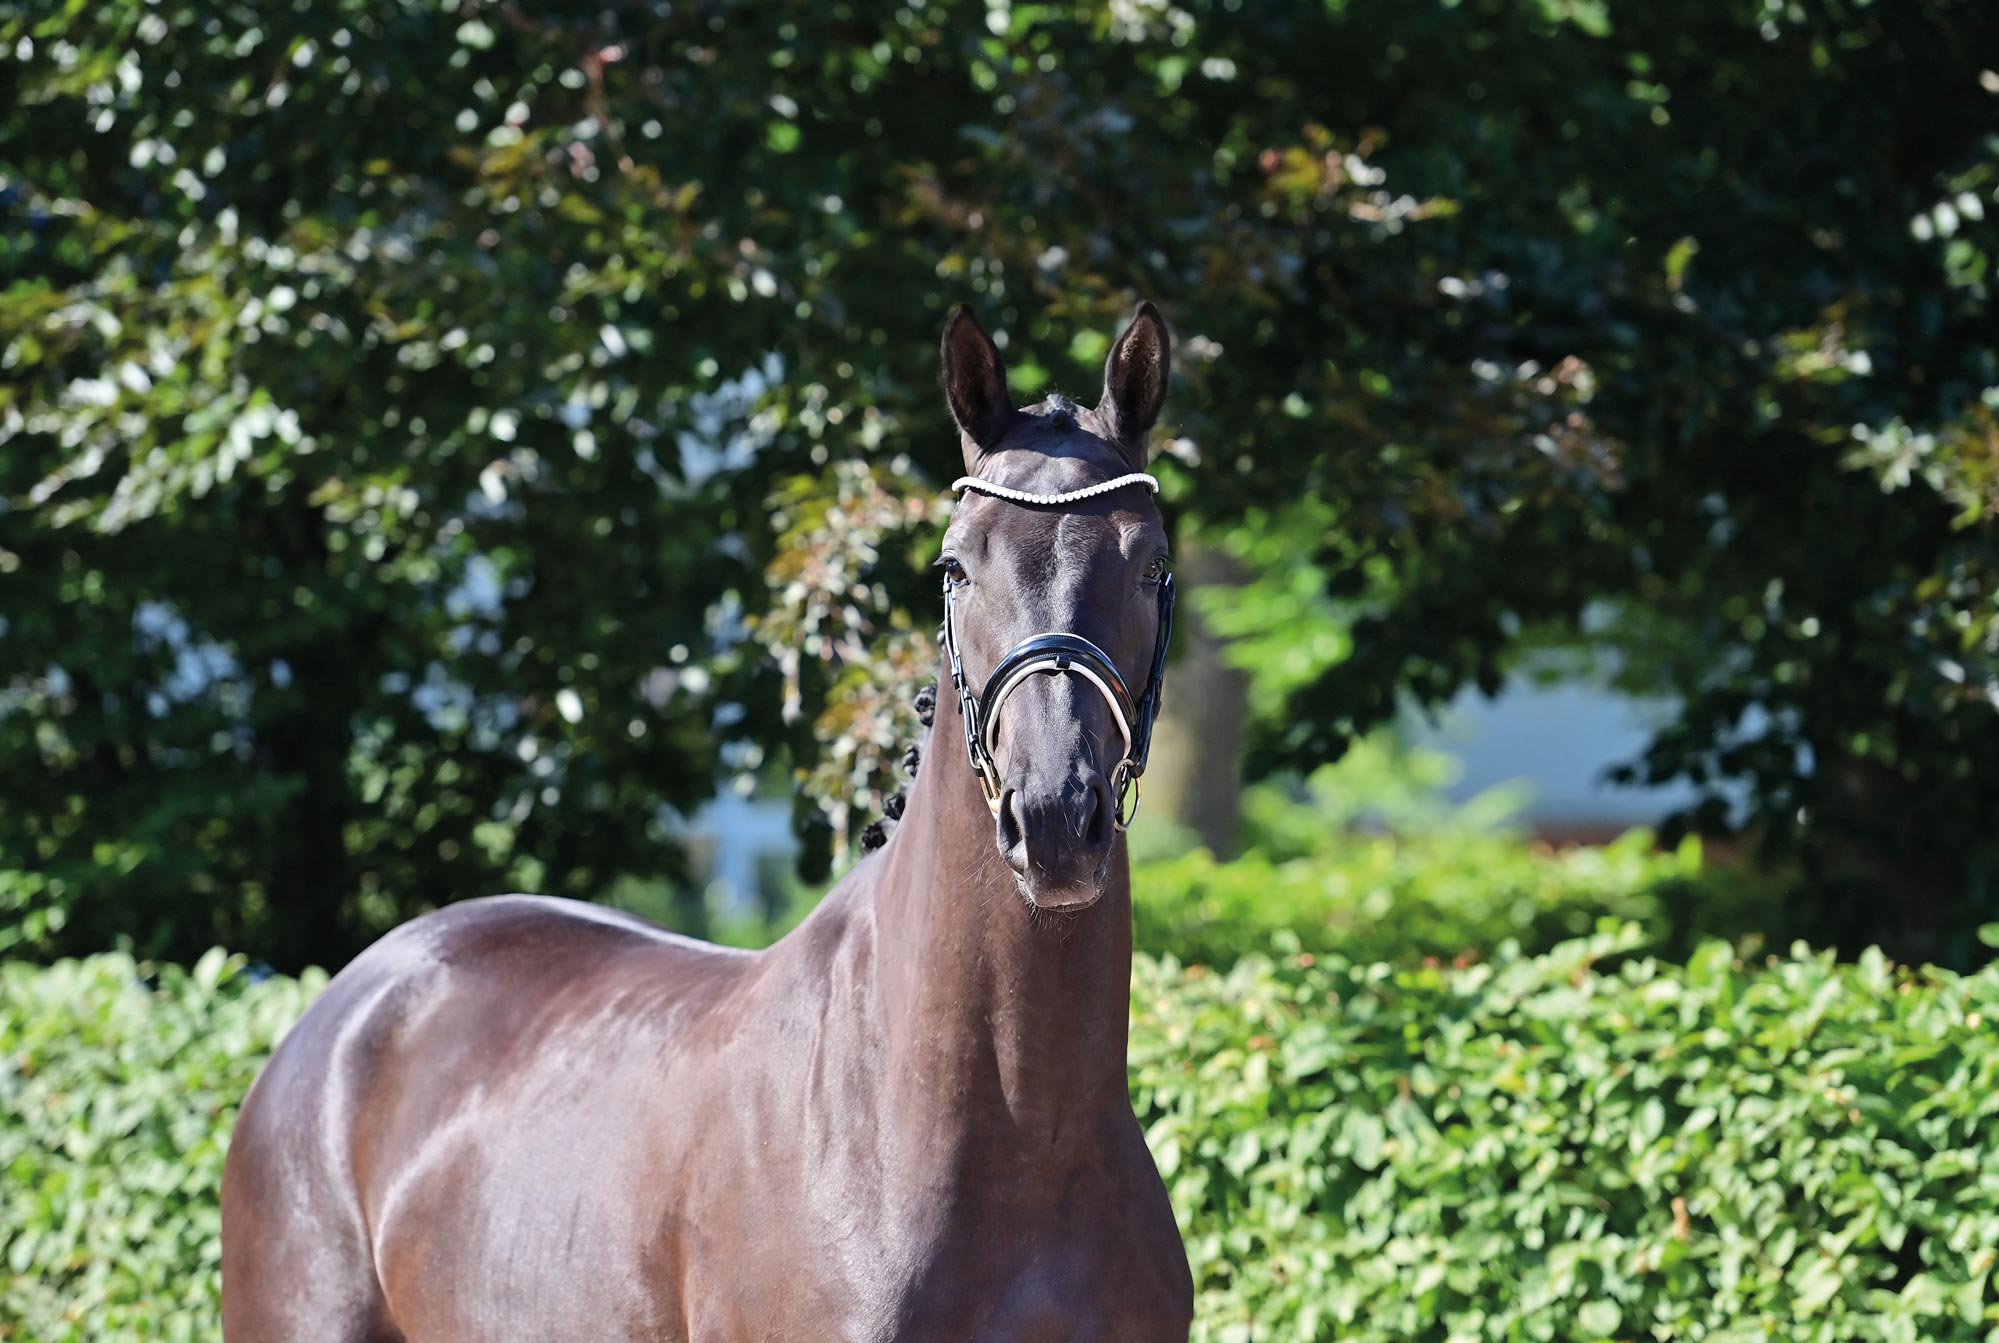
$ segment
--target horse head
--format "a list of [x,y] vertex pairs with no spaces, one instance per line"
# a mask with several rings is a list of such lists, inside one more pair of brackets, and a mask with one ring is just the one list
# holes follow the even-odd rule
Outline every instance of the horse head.
[[941,546],[946,605],[945,637],[969,755],[993,815],[996,841],[1024,899],[1035,908],[1080,912],[1102,896],[1119,833],[1133,816],[1160,690],[1174,598],[1167,537],[1147,467],[1148,439],[1168,386],[1170,337],[1158,310],[1146,302],[1110,350],[1098,404],[1085,410],[1057,393],[1024,408],[1011,402],[999,349],[967,309],[956,310],[942,335],[942,382],[963,450],[962,496]]

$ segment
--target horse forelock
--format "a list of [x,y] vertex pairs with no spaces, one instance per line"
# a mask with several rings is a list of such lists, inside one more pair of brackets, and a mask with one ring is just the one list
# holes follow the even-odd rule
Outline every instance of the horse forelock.
[[1132,469],[1125,455],[1111,440],[1095,411],[1078,407],[1061,393],[1051,393],[1044,401],[1024,409],[1005,438],[980,459],[977,475],[999,485],[1036,494],[1062,493],[1121,475]]

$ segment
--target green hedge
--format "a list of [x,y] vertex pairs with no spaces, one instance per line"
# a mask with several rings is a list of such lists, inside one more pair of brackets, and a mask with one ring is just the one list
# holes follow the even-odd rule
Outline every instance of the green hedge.
[[110,954],[38,968],[19,963],[0,965],[0,1224],[4,1231],[4,1269],[0,1269],[0,1338],[9,1343],[105,1343],[123,1339],[212,1340],[219,1338],[219,1184],[228,1133],[238,1105],[272,1046],[323,986],[324,975],[251,981],[238,961],[214,951],[189,972],[174,966],[142,967],[127,956]]
[[1204,848],[1143,864],[1133,877],[1139,891],[1135,936],[1142,951],[1225,967],[1248,949],[1270,947],[1274,938],[1289,937],[1303,950],[1388,962],[1483,953],[1510,939],[1536,951],[1587,933],[1605,916],[1663,929],[1671,916],[1670,897],[1696,888],[1703,879],[1701,849],[1695,839],[1670,852],[1657,851],[1650,833],[1634,831],[1605,846],[1549,852],[1504,834],[1444,838],[1353,831],[1327,831],[1315,853],[1279,860],[1260,850],[1223,862]]
[[[1639,931],[1625,925],[1529,957],[1508,949],[1472,968],[1364,965],[1308,955],[1242,958],[1226,973],[1141,957],[1134,992],[1133,1096],[1181,1213],[1200,1286],[1200,1339],[1432,1341],[1575,1339],[1999,1340],[1999,1032],[1999,966],[1968,976],[1900,971],[1872,955],[1851,966],[1801,952],[1745,966],[1714,942],[1680,968],[1638,954]],[[217,955],[189,974],[106,956],[44,968],[0,968],[0,1168],[6,1171],[0,1337],[9,1341],[215,1338],[216,1186],[232,1110],[266,1051],[321,981],[253,980]]]
[[1704,945],[1684,968],[1632,956],[1640,934],[1628,925],[1529,958],[1505,951],[1492,963],[1459,970],[1248,958],[1225,975],[1148,959],[1138,966],[1133,1034],[1134,1096],[1187,1227],[1206,1339],[1436,1340],[1999,1340],[1999,1293],[1993,1282],[1999,1198],[1999,967],[1968,977],[1898,972],[1874,953],[1849,966],[1803,952],[1745,967],[1722,942]]

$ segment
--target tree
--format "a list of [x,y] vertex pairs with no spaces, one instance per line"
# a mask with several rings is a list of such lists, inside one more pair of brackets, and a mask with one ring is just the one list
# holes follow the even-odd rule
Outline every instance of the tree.
[[[1851,818],[1921,814],[1940,904],[1908,926],[1907,948],[1943,947],[1993,850],[1995,630],[1989,454],[1991,190],[1990,8],[1965,0],[1772,6],[1737,0],[1616,11],[1588,0],[1272,5],[631,4],[600,7],[112,0],[69,16],[0,10],[16,95],[5,112],[0,498],[8,713],[0,721],[0,900],[43,952],[134,933],[146,950],[185,955],[217,938],[290,964],[336,959],[416,907],[503,884],[600,894],[621,876],[674,870],[670,822],[729,768],[789,765],[836,799],[804,813],[822,839],[844,832],[850,798],[886,787],[910,716],[874,673],[925,676],[935,601],[922,565],[949,452],[929,352],[944,311],[969,299],[1004,337],[1020,393],[1053,383],[1089,394],[1115,321],[1141,293],[1166,303],[1183,356],[1161,470],[1183,518],[1213,534],[1282,505],[1322,526],[1287,568],[1352,623],[1263,717],[1252,768],[1320,761],[1396,706],[1497,682],[1520,630],[1584,637],[1584,613],[1614,610],[1628,673],[1686,703],[1641,768],[1753,784],[1760,828],[1837,868],[1830,840],[1894,857]],[[858,543],[840,501],[867,503]]]

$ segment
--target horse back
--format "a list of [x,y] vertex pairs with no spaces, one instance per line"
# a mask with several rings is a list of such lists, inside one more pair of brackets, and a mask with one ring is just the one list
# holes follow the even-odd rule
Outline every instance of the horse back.
[[[626,1283],[630,1299],[618,1305],[635,1332],[672,1337],[672,1277],[649,1260],[673,1211],[632,1193],[673,1187],[675,1094],[693,1118],[711,1081],[698,1068],[699,1039],[756,958],[672,935],[618,911],[539,897],[507,896],[455,904],[397,929],[347,966],[282,1043],[246,1100],[230,1153],[224,1192],[226,1298],[288,1292],[309,1263],[314,1281],[359,1283],[338,1296],[341,1313],[393,1320],[413,1338],[518,1335],[522,1320],[562,1318],[574,1264],[595,1257],[599,1282]],[[566,1274],[546,1254],[558,1244],[573,1256]],[[334,1337],[397,1337],[361,1328]]]

